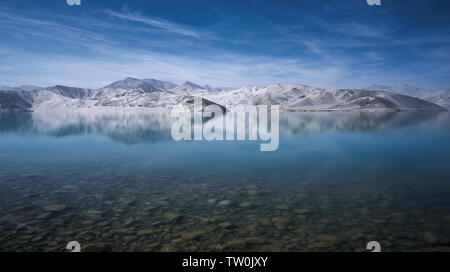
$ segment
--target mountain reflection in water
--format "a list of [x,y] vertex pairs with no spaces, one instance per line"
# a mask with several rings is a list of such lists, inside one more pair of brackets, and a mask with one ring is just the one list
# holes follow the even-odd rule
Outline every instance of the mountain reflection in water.
[[[116,112],[118,113],[54,114],[34,114],[30,113],[16,114],[0,114],[0,133],[31,134],[39,134],[57,137],[61,137],[73,135],[94,133],[103,135],[113,140],[127,144],[133,144],[168,140],[172,139],[170,132],[171,126],[175,119],[170,116],[170,112]],[[280,117],[280,137],[299,137],[330,132],[371,132],[418,126],[428,126],[443,129],[450,129],[450,121],[447,113],[439,112],[321,112],[288,112],[281,112]],[[433,124],[425,122],[431,119]]]

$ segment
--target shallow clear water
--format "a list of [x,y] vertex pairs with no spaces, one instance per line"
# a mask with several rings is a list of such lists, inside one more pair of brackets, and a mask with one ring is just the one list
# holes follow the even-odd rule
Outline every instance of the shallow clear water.
[[369,240],[379,241],[383,251],[450,250],[450,113],[394,112],[389,113],[280,113],[280,148],[274,152],[259,152],[260,142],[242,141],[203,141],[175,142],[170,135],[171,119],[165,114],[136,114],[68,115],[0,114],[0,251],[64,251],[67,243],[74,240],[80,242],[84,250],[151,251],[364,251]]

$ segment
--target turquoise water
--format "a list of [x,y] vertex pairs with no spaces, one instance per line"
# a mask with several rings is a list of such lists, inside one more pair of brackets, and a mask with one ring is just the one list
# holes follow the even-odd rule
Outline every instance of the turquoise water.
[[369,240],[379,241],[383,251],[450,251],[450,114],[426,112],[388,112],[382,113],[280,113],[280,148],[273,152],[260,152],[260,141],[198,141],[178,142],[171,139],[170,128],[173,120],[165,114],[137,113],[77,115],[0,114],[0,239],[0,251],[64,251],[69,241],[78,241],[84,250],[141,251],[364,251]]

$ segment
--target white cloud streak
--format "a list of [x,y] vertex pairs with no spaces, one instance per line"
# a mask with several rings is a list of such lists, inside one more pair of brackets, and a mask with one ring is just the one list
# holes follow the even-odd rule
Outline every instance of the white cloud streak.
[[143,16],[138,13],[132,13],[128,11],[124,10],[123,12],[117,12],[109,10],[106,13],[114,17],[130,21],[142,23],[152,27],[155,27],[173,33],[187,36],[195,38],[200,38],[200,34],[193,30],[181,25],[171,22],[165,20],[157,19],[152,18]]

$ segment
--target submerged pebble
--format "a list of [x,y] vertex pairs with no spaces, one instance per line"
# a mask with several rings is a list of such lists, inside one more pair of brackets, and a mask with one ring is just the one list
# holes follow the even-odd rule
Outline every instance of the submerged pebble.
[[50,204],[52,205],[48,205],[44,207],[44,210],[50,212],[56,212],[61,211],[65,209],[66,209],[66,205],[62,204]]

